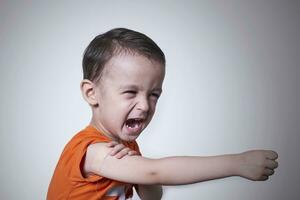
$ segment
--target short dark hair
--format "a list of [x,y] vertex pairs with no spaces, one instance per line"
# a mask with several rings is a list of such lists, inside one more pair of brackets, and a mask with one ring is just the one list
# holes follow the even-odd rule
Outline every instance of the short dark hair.
[[160,63],[165,67],[165,56],[163,52],[155,42],[147,36],[139,32],[124,28],[116,28],[104,33],[97,36],[93,39],[85,50],[83,59],[82,63],[83,71],[83,78],[91,81],[96,82],[100,80],[101,74],[106,63],[114,56],[124,52],[136,53],[147,57],[148,59],[156,61]]

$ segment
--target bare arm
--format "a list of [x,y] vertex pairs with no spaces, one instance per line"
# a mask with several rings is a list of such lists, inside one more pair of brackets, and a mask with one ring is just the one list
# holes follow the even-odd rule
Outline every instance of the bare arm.
[[205,157],[191,156],[184,156],[170,157],[158,159],[151,159],[140,156],[126,156],[121,159],[115,158],[109,155],[110,148],[101,143],[90,145],[88,149],[84,166],[84,170],[86,174],[93,173],[112,179],[128,183],[149,185],[153,184],[170,185],[174,185],[187,184],[232,176],[241,176],[253,180],[266,180],[268,176],[274,174],[273,169],[277,167],[277,162],[273,161],[278,157],[276,153],[272,151],[256,150],[238,154]]

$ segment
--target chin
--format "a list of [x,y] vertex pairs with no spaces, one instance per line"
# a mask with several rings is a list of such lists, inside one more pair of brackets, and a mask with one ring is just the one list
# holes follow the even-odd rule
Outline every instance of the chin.
[[126,130],[127,129],[124,130],[124,129],[120,131],[122,132],[118,135],[119,137],[119,139],[123,140],[121,141],[126,141],[128,142],[136,140],[140,135],[144,129],[139,130],[141,131],[135,132],[131,132],[131,133]]
[[127,135],[121,138],[123,141],[130,142],[136,140],[140,134],[136,135]]

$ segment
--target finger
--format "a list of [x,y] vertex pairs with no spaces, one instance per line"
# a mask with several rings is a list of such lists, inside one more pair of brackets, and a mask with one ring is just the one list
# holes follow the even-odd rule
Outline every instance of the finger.
[[126,147],[122,144],[117,144],[117,145],[113,147],[112,151],[110,153],[111,156],[114,156],[115,155],[120,151]]
[[138,155],[138,152],[133,150],[132,150],[127,153],[129,156]]
[[266,160],[266,167],[270,169],[276,169],[278,166],[278,162],[273,160]]
[[109,147],[113,147],[117,145],[119,143],[115,141],[111,141],[105,144],[107,145],[105,146]]
[[115,155],[117,159],[118,158],[119,159],[124,157],[124,156],[128,155],[128,152],[132,151],[127,147],[125,148],[120,151]]
[[261,176],[262,177],[258,180],[262,181],[265,181],[269,179],[270,178],[266,175],[265,175]]
[[277,152],[273,151],[269,150],[271,151],[266,151],[266,153],[265,154],[268,159],[275,160],[279,157],[278,156]]
[[268,176],[270,176],[274,174],[274,170],[266,168],[264,171],[264,174]]

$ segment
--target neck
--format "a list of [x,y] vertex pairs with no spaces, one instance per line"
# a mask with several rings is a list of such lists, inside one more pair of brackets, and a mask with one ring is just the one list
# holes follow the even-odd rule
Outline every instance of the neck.
[[90,125],[97,129],[98,131],[110,139],[114,141],[118,141],[116,142],[121,143],[121,140],[113,135],[114,134],[109,133],[109,131],[107,131],[101,123],[102,122],[97,122],[99,121],[95,119],[94,116],[93,116],[90,122]]

